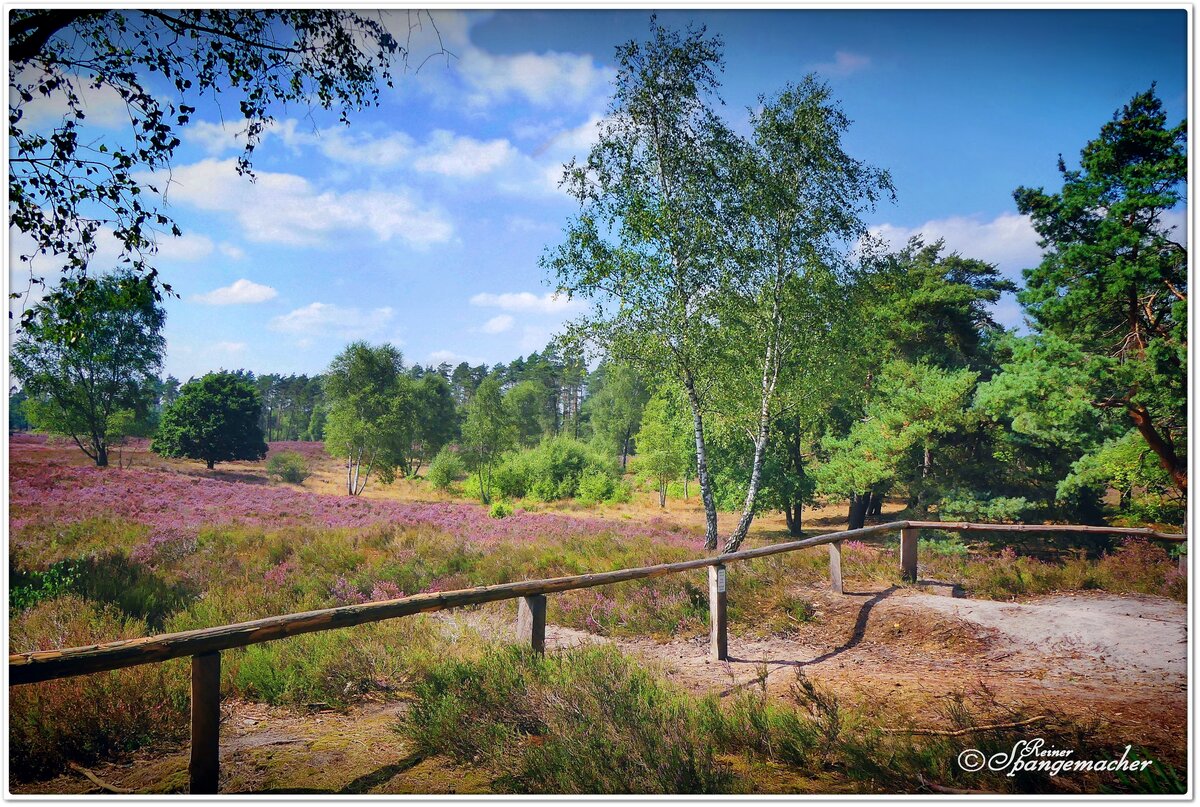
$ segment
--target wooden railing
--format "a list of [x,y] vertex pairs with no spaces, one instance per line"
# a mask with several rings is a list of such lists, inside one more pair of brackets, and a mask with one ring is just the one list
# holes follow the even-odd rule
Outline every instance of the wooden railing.
[[9,685],[21,685],[154,663],[191,656],[191,742],[189,771],[192,794],[218,792],[220,652],[296,635],[503,600],[518,599],[517,639],[539,652],[544,651],[546,594],[668,575],[701,568],[709,569],[710,653],[715,660],[727,660],[726,564],[824,545],[829,546],[831,589],[842,594],[841,541],[899,530],[901,576],[910,583],[917,580],[918,535],[921,529],[992,532],[1065,532],[1136,536],[1171,542],[1186,541],[1186,535],[1161,533],[1149,529],[1068,525],[1027,525],[910,521],[897,521],[688,561],[605,572],[487,586],[276,616],[235,624],[71,648],[10,654]]

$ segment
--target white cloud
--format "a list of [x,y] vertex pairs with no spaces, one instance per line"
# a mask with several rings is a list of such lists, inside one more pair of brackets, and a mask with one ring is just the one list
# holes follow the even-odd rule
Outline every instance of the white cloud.
[[550,342],[553,337],[553,332],[548,328],[537,326],[525,326],[522,331],[522,335],[519,344],[520,350],[525,352],[539,350],[543,348]]
[[483,142],[469,137],[455,135],[449,131],[439,130],[433,133],[422,155],[415,160],[414,168],[420,171],[436,173],[451,177],[466,178],[489,173],[514,159],[517,152],[505,138]]
[[461,56],[458,64],[462,77],[473,91],[468,102],[475,105],[488,105],[508,101],[516,96],[540,107],[565,104],[581,105],[608,91],[614,74],[611,69],[595,63],[591,56],[556,52],[495,55],[470,45]]
[[241,150],[244,146],[244,140],[240,135],[241,129],[223,122],[213,122],[198,120],[190,123],[181,129],[183,139],[199,147],[209,154],[214,156],[219,155],[231,150]]
[[871,63],[870,57],[864,55],[838,49],[835,53],[833,62],[824,62],[813,65],[813,70],[823,75],[842,77],[857,73],[870,67]]
[[218,247],[221,253],[232,260],[242,260],[245,256],[245,251],[241,248],[233,244],[226,242],[222,242]]
[[[522,99],[541,108],[565,105],[584,105],[608,96],[615,73],[612,69],[595,61],[590,55],[558,52],[503,54],[490,53],[471,42],[471,27],[489,18],[490,12],[435,11],[430,16],[442,43],[455,56],[446,63],[435,57],[422,69],[422,88],[445,98],[452,97],[441,92],[445,80],[457,81],[466,86],[468,106],[480,108]],[[412,47],[413,54],[435,52],[436,46],[432,26],[425,26]],[[392,29],[403,43],[407,34],[407,18],[400,18],[401,27]]]
[[277,297],[277,291],[272,287],[255,283],[246,279],[239,279],[229,286],[218,288],[205,294],[195,295],[192,299],[198,302],[213,305],[248,304],[265,302]]
[[1188,219],[1186,207],[1182,206],[1162,213],[1159,217],[1163,231],[1171,231],[1167,237],[1185,247],[1188,247]]
[[168,195],[170,202],[186,204],[203,210],[227,212],[235,216],[248,239],[258,242],[272,242],[300,246],[320,245],[341,231],[368,231],[383,243],[396,238],[419,250],[450,239],[453,227],[439,209],[423,210],[407,192],[394,190],[319,190],[306,178],[293,174],[258,171],[254,183],[236,174],[236,160],[207,160],[174,169]]
[[511,315],[506,314],[502,314],[488,320],[481,328],[484,333],[493,334],[501,333],[511,329],[515,321]]
[[428,354],[428,359],[427,363],[435,367],[440,364],[444,363],[456,365],[462,362],[466,362],[472,365],[477,365],[485,363],[483,359],[477,357],[467,356],[448,350],[435,350]]
[[[368,166],[374,168],[385,168],[400,165],[411,158],[414,147],[414,139],[402,132],[392,132],[378,137],[367,133],[353,134],[343,127],[320,130],[310,140],[316,144],[325,156],[337,162]],[[303,142],[301,137],[295,137],[292,142]]]
[[[126,127],[130,125],[129,111],[124,100],[116,90],[105,84],[96,89],[89,82],[66,79],[61,88],[44,96],[35,90],[33,101],[21,104],[23,114],[22,127],[36,128],[59,123],[69,113],[66,91],[68,87],[73,89],[78,97],[80,109],[85,114],[84,125],[108,128]],[[15,79],[16,84],[29,85],[36,81],[35,68],[27,67]]]
[[213,349],[222,353],[237,354],[244,352],[247,346],[246,342],[239,342],[224,341],[213,344]]
[[198,260],[211,254],[214,248],[213,241],[205,235],[199,234],[186,233],[177,237],[165,237],[158,240],[157,245],[157,256],[162,259],[180,261],[187,261]]
[[541,296],[528,292],[508,292],[499,294],[487,293],[479,293],[470,298],[470,304],[481,307],[495,307],[506,311],[531,312],[546,314],[565,314],[578,309],[580,306],[578,302],[556,293],[547,293]]
[[918,227],[908,228],[890,224],[885,224],[870,228],[870,234],[888,243],[894,248],[901,248],[912,236],[922,236],[927,244],[943,238],[949,251],[959,252],[963,257],[982,260],[994,264],[1008,277],[1020,280],[1021,269],[1035,265],[1040,261],[1042,252],[1037,243],[1038,237],[1027,217],[1013,213],[1004,213],[987,222],[976,217],[956,216],[928,221]]
[[391,307],[382,307],[368,310],[317,302],[274,318],[267,324],[270,330],[302,336],[302,341],[316,335],[329,335],[349,339],[358,339],[376,336],[389,325],[395,313]]

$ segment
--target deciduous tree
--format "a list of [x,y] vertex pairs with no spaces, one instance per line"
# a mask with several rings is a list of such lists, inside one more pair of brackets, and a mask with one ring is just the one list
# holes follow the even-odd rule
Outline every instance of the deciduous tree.
[[14,376],[22,382],[22,390],[29,398],[25,410],[35,428],[70,437],[100,468],[107,465],[113,418],[124,409],[145,416],[151,404],[150,390],[160,367],[165,343],[161,333],[166,316],[146,283],[138,282],[127,271],[82,279],[64,279],[56,289],[31,310],[31,316],[12,346],[11,365]]
[[466,408],[466,416],[462,429],[464,456],[468,465],[476,474],[481,502],[490,503],[492,492],[492,472],[501,454],[513,446],[516,440],[516,430],[504,402],[499,381],[493,377],[488,377],[477,387]]
[[203,460],[211,470],[217,462],[263,459],[268,449],[259,421],[262,405],[261,396],[253,384],[242,375],[223,371],[205,375],[182,386],[177,397],[164,411],[151,447],[154,452],[164,456]]
[[412,401],[411,389],[405,384],[403,358],[401,352],[390,344],[375,346],[360,341],[349,344],[333,361],[322,379],[328,410],[324,428],[326,449],[331,455],[346,458],[346,493],[351,496],[361,495],[374,472],[389,480],[411,446],[413,437],[411,413]]

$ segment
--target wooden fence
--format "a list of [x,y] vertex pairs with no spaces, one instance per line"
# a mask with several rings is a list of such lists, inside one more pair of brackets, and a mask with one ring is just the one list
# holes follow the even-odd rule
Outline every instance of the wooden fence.
[[1136,536],[1171,542],[1186,541],[1186,535],[1161,533],[1146,529],[1068,525],[1025,525],[911,521],[897,521],[688,561],[589,574],[486,586],[277,616],[235,624],[72,648],[10,654],[9,685],[23,685],[191,656],[191,706],[190,793],[216,794],[219,780],[220,652],[305,633],[335,629],[411,615],[518,598],[517,640],[540,652],[544,651],[546,594],[662,576],[708,567],[711,655],[714,660],[727,660],[726,567],[730,563],[824,545],[829,547],[831,589],[842,594],[841,541],[899,530],[901,576],[910,583],[917,580],[918,536],[921,529],[972,532],[1065,532]]

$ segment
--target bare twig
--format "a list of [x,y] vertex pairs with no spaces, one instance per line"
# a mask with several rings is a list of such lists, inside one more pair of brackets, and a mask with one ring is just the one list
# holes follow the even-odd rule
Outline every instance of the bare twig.
[[68,765],[71,769],[81,774],[95,785],[103,790],[116,794],[132,794],[137,792],[133,790],[117,787],[102,780],[89,770],[73,762],[69,762]]
[[969,727],[955,730],[921,729],[881,729],[882,733],[893,734],[904,734],[928,736],[960,736],[977,732],[1026,726],[1046,719],[1047,715],[1039,715],[1032,718],[1020,721]]

